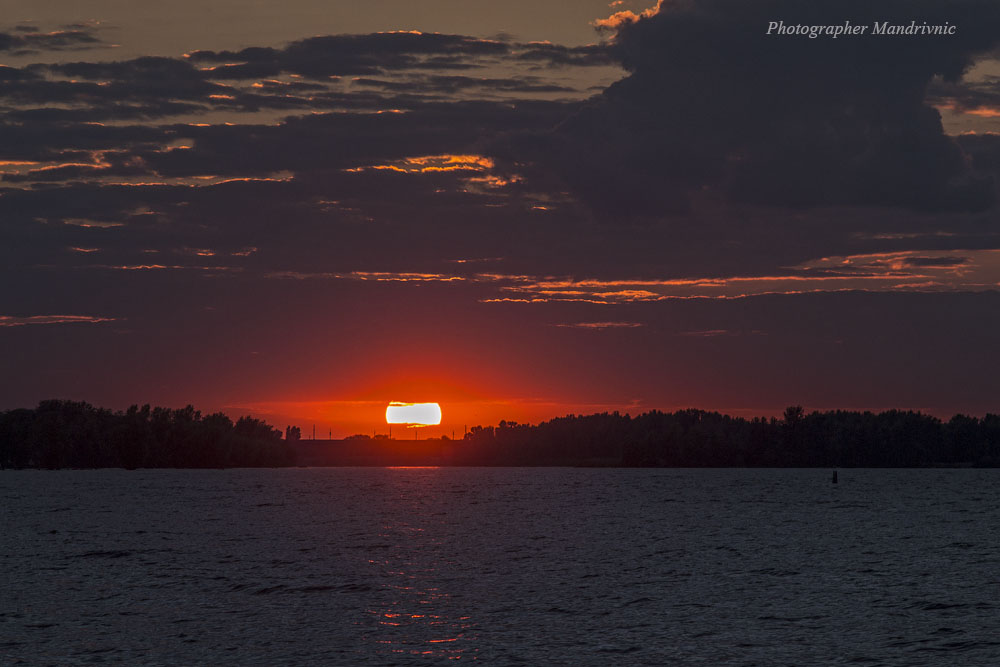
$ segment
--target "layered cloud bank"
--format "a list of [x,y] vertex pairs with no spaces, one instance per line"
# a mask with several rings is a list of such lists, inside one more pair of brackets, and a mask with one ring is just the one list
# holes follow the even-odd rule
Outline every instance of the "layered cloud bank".
[[[116,60],[104,33],[90,26],[0,30],[0,52],[39,56],[39,63],[0,67],[0,209],[4,282],[0,292],[0,326],[22,353],[4,371],[26,377],[27,388],[7,388],[7,403],[76,386],[82,398],[113,405],[118,392],[97,368],[112,368],[126,390],[153,376],[164,401],[183,392],[182,372],[158,361],[156,349],[191,361],[191,375],[212,374],[202,404],[272,399],[275,395],[246,389],[252,376],[294,393],[288,366],[317,368],[305,392],[343,392],[366,376],[363,361],[396,344],[381,319],[406,321],[415,335],[402,349],[430,349],[439,382],[479,367],[484,382],[521,397],[571,403],[676,407],[690,402],[718,409],[807,402],[825,408],[851,399],[852,378],[882,353],[886,359],[864,402],[891,407],[907,383],[950,376],[942,359],[959,365],[988,346],[972,330],[987,325],[1000,277],[997,178],[1000,167],[1000,64],[996,59],[1000,10],[995,2],[818,2],[675,1],[598,21],[594,45],[572,47],[511,37],[404,32],[318,36],[281,44]],[[801,25],[871,24],[875,21],[955,25],[955,34],[915,38],[813,39],[767,35],[770,22]],[[788,361],[830,375],[827,389],[810,389],[783,370],[758,391],[743,376]],[[988,383],[989,363],[968,370],[983,405],[998,397]],[[946,391],[906,393],[906,407],[944,407]],[[607,394],[581,392],[580,358],[588,359]],[[830,367],[809,360],[818,349],[841,360]],[[414,378],[423,372],[404,355],[397,359]],[[617,356],[649,371],[622,372]],[[46,342],[66,358],[45,362]],[[910,359],[932,344],[940,357]],[[368,372],[389,381],[391,363]],[[500,349],[516,364],[491,361]]]

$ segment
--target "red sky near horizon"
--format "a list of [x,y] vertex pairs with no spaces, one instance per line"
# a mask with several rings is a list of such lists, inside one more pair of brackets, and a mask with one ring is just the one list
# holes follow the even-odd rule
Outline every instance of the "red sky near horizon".
[[[526,1],[475,4],[453,0],[347,2],[177,2],[159,6],[11,0],[0,25],[0,231],[0,346],[0,409],[30,406],[45,398],[71,398],[117,409],[145,403],[258,416],[323,437],[387,431],[384,408],[392,401],[441,403],[443,422],[420,433],[436,437],[503,420],[533,423],[567,414],[704,408],[742,415],[775,415],[794,403],[813,409],[917,409],[937,414],[996,412],[1000,389],[994,334],[1000,324],[1000,239],[997,188],[1000,154],[998,11],[972,2],[914,2],[912,12],[961,26],[955,39],[844,40],[766,39],[760,9],[732,0],[651,8],[645,3]],[[866,2],[788,2],[774,4],[792,22],[864,22]]]

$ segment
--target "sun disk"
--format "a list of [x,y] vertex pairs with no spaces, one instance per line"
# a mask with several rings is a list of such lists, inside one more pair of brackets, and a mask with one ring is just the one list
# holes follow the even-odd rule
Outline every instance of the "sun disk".
[[386,408],[386,423],[391,424],[403,424],[424,426],[440,424],[442,413],[438,403],[420,403],[414,404],[397,402],[393,402]]

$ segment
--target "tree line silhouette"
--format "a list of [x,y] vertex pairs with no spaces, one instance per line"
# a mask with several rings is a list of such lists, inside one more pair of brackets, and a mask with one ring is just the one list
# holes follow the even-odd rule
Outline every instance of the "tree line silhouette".
[[146,468],[272,467],[290,465],[294,462],[294,453],[279,431],[262,421],[251,417],[242,417],[234,423],[226,414],[216,413],[205,416],[191,406],[179,409],[133,405],[123,413],[95,407],[87,403],[62,400],[45,400],[36,409],[15,409],[0,413],[0,466],[19,468],[100,468],[105,467]]
[[981,419],[957,414],[947,422],[919,412],[892,410],[879,413],[849,411],[805,412],[800,405],[787,408],[782,418],[743,418],[693,409],[669,413],[653,411],[633,417],[615,412],[558,418],[533,426],[501,421],[497,427],[474,427],[450,458],[454,464],[489,465],[596,465],[650,467],[865,467],[1000,466],[1000,416],[990,414]]
[[571,415],[532,425],[501,421],[498,426],[474,426],[463,440],[427,439],[416,442],[357,436],[340,441],[301,440],[300,428],[291,426],[282,433],[261,420],[243,416],[235,422],[221,412],[203,416],[191,406],[175,409],[135,405],[120,413],[78,402],[48,399],[35,408],[0,411],[0,466],[18,468],[151,468],[272,467],[302,464],[323,465],[631,466],[636,467],[898,467],[965,466],[1000,467],[1000,415],[989,414],[982,418],[957,415],[946,421],[919,412],[892,410],[879,413],[850,411],[806,412],[799,406],[788,407],[781,418],[744,418],[693,409],[668,413],[652,411],[634,417],[616,412],[583,416]]

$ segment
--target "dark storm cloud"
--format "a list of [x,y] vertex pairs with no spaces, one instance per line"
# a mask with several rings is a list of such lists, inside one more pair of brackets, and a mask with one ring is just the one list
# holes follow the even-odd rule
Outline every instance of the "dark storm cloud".
[[23,80],[5,85],[0,95],[17,106],[5,112],[5,120],[26,123],[88,123],[112,120],[150,120],[185,114],[217,112],[255,112],[263,110],[298,110],[359,109],[378,110],[387,108],[404,109],[423,102],[428,95],[392,95],[335,91],[324,88],[319,92],[303,91],[291,88],[283,92],[271,86],[272,94],[253,92],[258,89],[235,89],[206,80],[182,81],[157,80],[154,72],[143,86],[123,81],[100,82],[45,80],[28,74]]
[[485,92],[494,91],[525,93],[564,93],[575,92],[574,88],[548,83],[538,77],[497,78],[437,75],[411,78],[406,80],[396,81],[366,78],[359,78],[352,80],[354,85],[364,86],[402,92],[424,93],[429,92],[448,94],[470,89],[486,89]]
[[960,111],[973,111],[984,108],[1000,113],[1000,78],[991,77],[984,81],[974,83],[958,82],[949,82],[941,80],[935,80],[928,89],[928,100],[938,104],[953,107]]
[[976,169],[985,171],[1000,172],[1000,134],[967,134],[959,136],[957,140],[970,157]]
[[[595,303],[623,303],[635,299],[656,299],[679,289],[704,291],[712,286],[701,278],[726,286],[732,277],[791,276],[766,289],[838,288],[848,283],[821,282],[831,276],[855,277],[868,269],[790,268],[812,257],[913,249],[922,250],[908,266],[956,266],[952,258],[931,256],[943,246],[996,248],[997,238],[972,239],[969,234],[984,223],[949,224],[949,236],[886,240],[854,238],[853,230],[870,228],[873,223],[854,212],[833,212],[793,225],[777,211],[765,211],[745,220],[745,229],[736,232],[711,217],[695,219],[683,227],[643,227],[625,236],[610,227],[582,222],[572,209],[535,211],[529,198],[508,188],[470,190],[469,179],[481,177],[483,172],[469,168],[446,172],[407,173],[388,169],[343,170],[312,168],[289,180],[258,179],[199,186],[73,184],[0,193],[0,215],[6,222],[3,232],[4,262],[6,266],[96,269],[109,266],[215,267],[221,265],[268,273],[287,271],[326,274],[356,271],[416,271],[465,275],[496,272],[514,275],[508,281],[492,282],[489,297],[560,299],[585,297]],[[880,220],[883,229],[935,229],[942,221],[915,221],[909,215],[905,221]],[[447,258],[503,257],[484,266],[448,263]],[[95,248],[93,254],[69,251],[73,248]],[[248,256],[236,255],[246,248],[258,249]],[[679,287],[660,281],[680,279]],[[508,286],[517,292],[495,292]],[[746,288],[762,291],[750,281]],[[816,279],[808,285],[794,281]]]
[[79,161],[89,157],[89,151],[138,147],[153,147],[172,139],[174,135],[168,130],[141,125],[123,126],[109,126],[94,124],[56,123],[22,124],[3,122],[0,126],[0,160],[60,161],[64,162]]
[[[564,47],[548,44],[522,44],[454,35],[410,33],[380,33],[364,35],[332,35],[296,41],[283,48],[253,47],[234,52],[196,51],[183,58],[148,56],[121,61],[38,64],[17,68],[0,66],[0,100],[7,105],[6,120],[25,123],[88,122],[153,119],[205,112],[257,112],[262,110],[405,109],[424,101],[467,91],[487,89],[507,95],[575,93],[574,89],[539,76],[475,77],[446,74],[458,70],[473,70],[487,65],[524,68],[526,62],[587,66],[608,64],[608,52],[602,47]],[[369,87],[368,91],[352,91],[347,76],[357,78],[356,85]],[[281,81],[274,77],[306,77],[307,81]],[[40,35],[7,35],[13,41]]]
[[283,73],[296,74],[316,79],[323,79],[334,76],[373,75],[389,70],[429,67],[441,68],[474,66],[468,59],[486,56],[499,56],[509,53],[509,46],[501,42],[454,35],[394,32],[363,35],[336,35],[317,37],[296,41],[281,49],[256,47],[235,51],[196,51],[187,55],[195,63],[219,63],[213,71],[214,77],[239,79],[269,77]]
[[[177,90],[196,97],[215,91],[189,63],[156,57],[116,63],[69,63],[47,71],[86,80],[76,83],[92,106],[75,107],[69,81],[45,81],[44,95],[60,98],[61,106],[11,111],[0,128],[0,160],[38,162],[6,171],[3,181],[23,188],[0,189],[4,264],[29,270],[155,271],[215,267],[220,261],[230,269],[252,267],[269,272],[294,269],[329,270],[331,262],[342,271],[364,269],[367,261],[393,262],[402,257],[421,265],[442,261],[437,255],[465,256],[470,237],[478,238],[472,249],[484,256],[486,239],[507,236],[500,211],[475,216],[481,225],[490,224],[497,234],[463,224],[470,211],[502,203],[503,197],[468,191],[465,181],[482,173],[449,166],[450,172],[397,173],[389,169],[345,172],[415,156],[476,152],[486,137],[554,125],[574,108],[573,103],[538,101],[426,101],[426,96],[382,96],[359,92],[336,94],[312,84],[271,82],[278,93],[289,87],[320,99],[317,107],[354,104],[363,107],[410,108],[409,113],[332,113],[293,117],[270,125],[102,125],[80,122],[104,113],[119,121],[133,116],[138,101],[162,106],[183,104],[167,97]],[[214,185],[189,179],[197,177],[259,179]],[[426,246],[428,229],[436,229],[452,241]],[[294,172],[294,180],[271,180],[276,171]],[[295,221],[276,231],[274,220]],[[129,177],[135,185],[115,184]],[[242,256],[245,248],[261,249]]]
[[21,55],[37,53],[44,51],[62,51],[87,49],[105,46],[101,39],[96,35],[96,30],[89,26],[78,25],[69,26],[65,29],[51,32],[42,32],[38,29],[30,26],[18,26],[11,32],[0,32],[0,52],[7,52],[13,55]]
[[[420,265],[441,263],[440,253],[460,257],[463,244],[473,237],[482,245],[487,237],[510,234],[501,223],[507,213],[490,209],[478,215],[474,225],[465,221],[469,212],[504,203],[504,195],[468,191],[465,180],[483,173],[471,163],[466,167],[408,173],[387,169],[364,169],[359,172],[313,165],[295,178],[242,179],[208,185],[106,184],[79,182],[41,187],[42,179],[33,174],[36,188],[0,190],[4,265],[9,267],[94,268],[111,265],[217,266],[220,256],[229,265],[254,267],[263,270],[345,271],[366,269],[366,262],[377,261],[390,266],[402,259]],[[89,178],[96,166],[76,165],[58,168],[60,178]],[[108,155],[106,173],[125,175],[129,167]],[[260,250],[246,255],[237,254],[250,247]],[[187,248],[207,250],[202,253],[186,253]],[[321,151],[306,159],[316,162]],[[72,253],[69,248],[92,249]]]
[[187,55],[195,63],[212,65],[212,77],[218,79],[244,79],[276,76],[283,73],[321,79],[337,76],[364,76],[405,69],[471,69],[481,67],[484,59],[511,57],[517,60],[546,65],[590,67],[613,64],[613,59],[605,44],[573,47],[547,43],[516,43],[506,37],[490,40],[459,35],[407,32],[389,32],[363,35],[329,35],[296,41],[283,48],[252,47],[238,51],[196,51]]
[[38,75],[32,72],[15,68],[0,65],[0,82],[4,82],[7,83],[15,81],[21,81],[33,79],[37,79]]
[[969,258],[965,257],[929,257],[916,256],[906,258],[902,261],[908,266],[915,267],[941,267],[960,266],[969,262]]
[[[870,2],[859,0],[772,0],[748,3],[741,0],[708,0],[701,2],[666,2],[642,17],[620,16],[605,24],[613,27],[613,53],[631,74],[608,88],[591,106],[565,122],[554,136],[526,138],[505,148],[511,156],[537,155],[543,169],[552,169],[599,213],[617,217],[687,211],[694,192],[724,197],[731,201],[798,206],[833,205],[891,205],[930,210],[981,210],[993,202],[993,184],[971,172],[959,146],[943,133],[938,112],[924,103],[926,86],[935,76],[957,82],[977,54],[995,46],[1000,36],[1000,4],[983,0]],[[870,24],[877,21],[958,25],[956,36],[819,38],[766,35],[768,22],[779,20],[791,25]]]
[[77,219],[116,223],[129,222],[131,212],[143,208],[158,208],[181,200],[191,188],[180,186],[156,185],[137,186],[103,185],[84,183],[72,183],[56,187],[52,186],[30,189],[0,188],[0,211],[6,223],[41,221],[51,220],[59,224],[64,220]]
[[91,63],[92,62],[80,62],[43,66],[50,72],[75,79],[105,80],[137,87],[142,94],[161,95],[172,93],[179,97],[203,93],[209,84],[206,80],[206,75],[188,62],[175,58],[147,56],[125,61]]
[[[778,208],[751,208],[734,221],[719,205],[667,224],[623,230],[606,221],[639,202],[653,212],[685,209],[687,195],[699,184],[697,164],[712,165],[703,154],[708,121],[695,122],[690,137],[668,123],[622,126],[624,95],[613,91],[591,102],[454,99],[454,91],[557,92],[542,76],[486,78],[409,70],[381,71],[431,57],[461,57],[472,63],[498,55],[555,63],[561,57],[600,63],[608,47],[575,49],[545,44],[525,45],[452,36],[394,34],[306,40],[282,49],[249,49],[236,53],[199,52],[186,59],[146,58],[104,63],[67,63],[16,70],[32,77],[9,89],[21,102],[50,100],[59,104],[8,111],[8,123],[0,126],[0,159],[44,162],[7,170],[3,180],[15,187],[0,195],[0,213],[16,223],[15,240],[34,250],[10,256],[18,265],[105,266],[193,266],[218,260],[185,249],[208,249],[227,257],[250,246],[258,251],[226,261],[247,270],[333,272],[407,266],[438,272],[447,258],[504,256],[504,270],[526,276],[628,277],[721,277],[765,275],[816,257],[896,250],[929,250],[995,243],[982,235],[983,220],[947,220],[828,208],[803,220]],[[362,77],[339,89],[315,81],[266,79],[253,88],[221,83],[204,64],[277,63],[286,75],[297,49],[314,54],[327,50],[329,68],[337,64],[345,44],[364,45],[385,78]],[[575,182],[579,198],[613,214],[597,220],[582,215],[560,185],[515,156],[500,169],[457,165],[448,173],[423,173],[404,159],[451,154],[490,155],[496,145],[518,146],[525,156],[540,155],[532,140],[549,137],[537,143],[550,151],[539,163],[586,176]],[[269,108],[341,111],[295,116],[267,124],[92,125],[81,121],[151,117],[201,110],[219,112]],[[635,117],[656,117],[662,97],[637,98],[630,108]],[[692,159],[664,158],[662,137],[671,136],[678,151],[688,150]],[[608,122],[585,136],[579,132],[596,113]],[[872,233],[920,232],[919,238],[873,237]],[[106,229],[77,224],[79,220],[123,225]],[[721,126],[718,141],[733,139],[736,130]],[[762,120],[733,120],[745,130]],[[624,32],[614,46],[619,55],[627,40]],[[397,109],[407,113],[366,113],[372,109]],[[714,120],[740,115],[731,108]],[[252,179],[217,185],[219,179]],[[950,236],[935,236],[946,225]],[[273,221],[285,221],[278,234]]]
[[147,104],[116,104],[112,103],[82,108],[65,109],[55,108],[38,108],[9,111],[6,115],[9,120],[27,124],[36,123],[93,123],[111,120],[146,120],[182,114],[187,114],[208,111],[204,106],[193,104],[169,101]]
[[212,105],[212,95],[223,95],[229,92],[228,87],[211,81],[188,62],[162,57],[144,57],[127,61],[100,63],[82,62],[46,65],[33,65],[17,70],[16,79],[11,72],[0,92],[0,97],[9,107],[5,113],[6,120],[29,123],[42,122],[91,122],[112,119],[116,120],[154,118],[202,110]]
[[615,56],[607,44],[600,44],[572,47],[544,42],[536,42],[521,45],[516,57],[519,60],[536,62],[540,65],[555,66],[594,66],[611,65],[615,63]]
[[466,102],[424,104],[407,113],[355,113],[314,114],[289,118],[277,125],[250,125],[172,126],[169,132],[194,141],[190,149],[167,151],[137,151],[135,155],[152,171],[162,176],[231,175],[257,175],[286,170],[307,173],[314,170],[357,167],[402,157],[474,151],[486,142],[483,137],[554,124],[574,107],[571,103],[522,101],[517,103]]
[[[15,107],[6,111],[5,120],[23,123],[85,123],[112,120],[150,120],[185,114],[206,113],[212,111],[235,112],[254,112],[262,110],[298,110],[342,108],[357,109],[407,108],[422,101],[427,95],[400,96],[396,95],[346,93],[323,87],[319,92],[293,87],[281,90],[276,86],[242,89],[233,88],[209,80],[207,75],[184,62],[157,58],[158,63],[170,63],[170,67],[150,67],[134,62],[99,64],[82,63],[59,67],[68,77],[72,71],[86,72],[97,79],[102,71],[119,78],[104,81],[50,80],[36,74],[42,67],[27,70],[0,71],[0,81],[7,79],[0,96]],[[164,73],[169,70],[174,70],[172,76]]]

